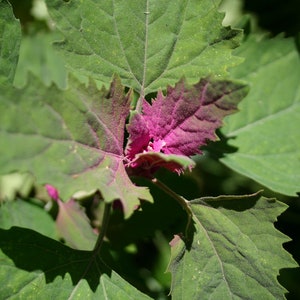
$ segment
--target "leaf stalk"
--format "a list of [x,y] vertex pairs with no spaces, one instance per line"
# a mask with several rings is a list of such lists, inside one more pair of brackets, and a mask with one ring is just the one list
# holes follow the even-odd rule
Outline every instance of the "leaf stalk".
[[153,178],[152,181],[153,183],[170,196],[182,207],[182,209],[186,211],[188,219],[187,224],[185,230],[185,237],[188,238],[188,231],[192,221],[193,215],[193,213],[190,207],[189,202],[189,201],[185,199],[185,198],[179,195],[172,190],[166,185],[158,179],[157,178]]
[[97,241],[94,248],[93,252],[96,254],[98,254],[99,253],[108,227],[110,215],[110,212],[112,204],[110,203],[105,203],[105,205],[103,215],[102,224],[100,232],[98,236]]

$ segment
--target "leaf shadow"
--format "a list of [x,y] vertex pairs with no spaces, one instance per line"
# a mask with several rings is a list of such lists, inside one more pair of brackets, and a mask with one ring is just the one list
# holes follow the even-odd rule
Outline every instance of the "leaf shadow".
[[187,225],[185,233],[185,235],[181,237],[185,245],[187,251],[190,251],[192,249],[194,240],[194,236],[196,233],[196,228],[195,223],[193,219],[194,218],[191,218]]
[[229,138],[224,135],[220,129],[217,129],[216,132],[218,139],[217,141],[213,141],[209,142],[206,146],[202,147],[203,150],[207,150],[211,155],[214,159],[219,159],[224,158],[226,154],[230,154],[234,153],[238,151],[238,148],[229,144],[230,140],[236,139],[234,138],[236,137],[231,137]]
[[17,227],[12,227],[8,230],[0,229],[0,248],[7,257],[9,257],[17,268],[30,272],[37,271],[43,271],[45,278],[47,284],[53,282],[57,276],[64,278],[67,273],[70,275],[74,287],[80,280],[85,279],[94,293],[99,285],[100,277],[104,274],[111,276],[111,270],[105,262],[109,256],[107,245],[103,245],[100,255],[90,251],[75,250],[64,245],[59,242],[49,238],[29,229]]

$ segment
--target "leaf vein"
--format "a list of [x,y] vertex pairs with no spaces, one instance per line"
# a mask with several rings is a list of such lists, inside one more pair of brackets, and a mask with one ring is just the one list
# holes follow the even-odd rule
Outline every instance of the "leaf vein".
[[216,256],[219,262],[220,267],[222,274],[222,276],[229,292],[231,294],[231,298],[233,298],[232,292],[231,291],[229,287],[229,284],[226,278],[224,268],[223,263],[220,256],[211,239],[207,231],[198,218],[194,218],[194,219],[199,226],[200,227],[201,227],[206,237],[210,244],[212,249]]
[[168,69],[171,59],[174,53],[174,48],[175,50],[178,40],[178,38],[182,29],[185,18],[186,13],[190,0],[188,0],[187,4],[186,5],[182,14],[181,25],[177,27],[179,27],[179,31],[175,34],[176,36],[175,40],[170,50],[170,54],[165,62],[163,69],[160,75],[159,75],[147,84],[149,86],[154,82],[163,77],[166,72],[171,70],[172,69]]

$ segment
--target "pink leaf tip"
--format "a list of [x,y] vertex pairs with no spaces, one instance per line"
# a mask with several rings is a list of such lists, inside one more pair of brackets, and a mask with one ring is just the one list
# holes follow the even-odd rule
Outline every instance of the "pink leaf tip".
[[59,198],[59,194],[56,188],[55,189],[52,185],[46,184],[45,187],[49,196],[54,200],[57,201]]

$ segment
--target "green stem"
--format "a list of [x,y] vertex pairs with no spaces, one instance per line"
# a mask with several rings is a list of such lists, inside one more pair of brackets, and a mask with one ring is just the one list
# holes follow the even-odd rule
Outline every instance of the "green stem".
[[179,195],[172,190],[157,178],[153,178],[152,181],[152,182],[162,190],[169,195],[175,200],[176,200],[179,205],[186,211],[188,218],[188,220],[185,231],[185,236],[188,237],[188,230],[192,220],[193,214],[190,208],[189,203],[185,198]]
[[135,108],[136,112],[141,113],[142,111],[143,96],[141,95],[137,101],[136,103],[136,107]]
[[93,251],[94,251],[95,254],[98,254],[100,251],[105,235],[108,227],[110,215],[110,212],[112,204],[110,203],[106,203],[104,209],[104,210],[101,229],[97,239],[97,241]]

